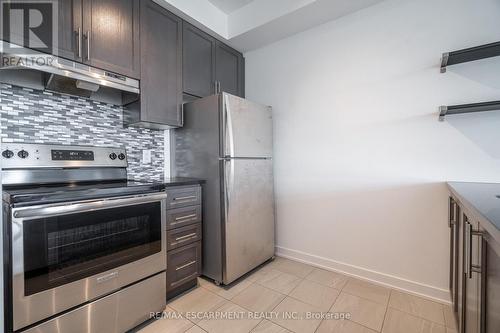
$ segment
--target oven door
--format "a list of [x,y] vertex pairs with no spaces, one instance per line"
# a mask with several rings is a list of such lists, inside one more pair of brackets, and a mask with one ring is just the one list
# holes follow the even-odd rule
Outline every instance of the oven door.
[[162,271],[166,269],[166,242],[165,238],[166,220],[166,193],[156,193],[150,195],[116,198],[94,201],[83,201],[60,204],[35,206],[12,209],[13,303],[13,325],[15,331],[71,308],[90,301]]

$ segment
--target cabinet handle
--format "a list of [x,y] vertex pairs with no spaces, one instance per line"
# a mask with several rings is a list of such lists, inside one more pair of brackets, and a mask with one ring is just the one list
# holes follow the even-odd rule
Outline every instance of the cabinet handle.
[[176,201],[180,201],[185,200],[196,199],[196,196],[187,196],[183,197],[177,197],[172,200]]
[[221,92],[221,88],[220,81],[214,81],[214,93],[217,94]]
[[197,235],[197,233],[196,232],[183,236],[175,238],[175,241],[179,241],[187,239]]
[[78,58],[82,58],[82,32],[80,26],[76,32],[77,42],[77,56]]
[[457,211],[457,205],[453,198],[450,197],[449,200],[449,221],[448,221],[450,229],[453,225],[457,224],[456,223]]
[[184,104],[182,104],[181,103],[180,108],[181,124],[184,125]]
[[178,271],[185,268],[190,266],[196,263],[197,261],[195,260],[190,262],[189,262],[181,266],[176,267],[176,269],[174,270]]
[[90,31],[87,31],[87,33],[85,37],[87,41],[87,60],[90,60],[91,50],[91,40],[90,40],[91,38]]
[[483,232],[479,231],[473,230],[472,226],[473,225],[468,222],[467,221],[468,235],[468,267],[468,278],[472,280],[472,273],[482,273],[482,262],[478,265],[473,265],[472,260],[472,236],[476,236],[480,237],[481,242],[483,237]]
[[192,218],[197,216],[197,214],[190,214],[188,215],[175,218],[175,221],[180,221]]

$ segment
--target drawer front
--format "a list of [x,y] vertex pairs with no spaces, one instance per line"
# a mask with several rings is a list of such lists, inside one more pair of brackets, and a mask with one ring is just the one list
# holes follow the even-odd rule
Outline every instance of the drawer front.
[[194,224],[179,228],[167,230],[167,250],[170,250],[184,246],[193,242],[201,240],[202,234],[201,223]]
[[149,319],[152,312],[161,311],[165,308],[166,302],[164,295],[165,287],[165,273],[160,273],[154,276],[85,305],[72,310],[22,332],[31,333],[49,333],[60,332],[83,333],[122,332],[126,332]]
[[197,185],[198,186],[179,187],[171,188],[167,188],[166,193],[167,191],[167,208],[170,209],[190,206],[197,205],[201,205],[201,186]]
[[167,210],[167,230],[181,227],[195,223],[201,222],[202,216],[201,205],[185,207]]
[[197,277],[201,274],[201,242],[196,242],[171,251],[167,252],[167,291],[171,290]]

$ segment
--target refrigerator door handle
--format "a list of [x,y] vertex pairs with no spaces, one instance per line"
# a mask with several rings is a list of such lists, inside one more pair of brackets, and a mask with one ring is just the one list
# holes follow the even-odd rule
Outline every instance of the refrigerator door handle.
[[234,140],[233,127],[231,115],[231,111],[229,108],[230,105],[228,95],[224,94],[223,95],[222,95],[224,99],[225,121],[225,134],[224,155],[234,157]]
[[229,207],[231,197],[231,193],[234,182],[234,164],[232,160],[230,159],[225,159],[224,176],[224,199],[225,215],[225,219],[226,223],[228,223],[228,219]]

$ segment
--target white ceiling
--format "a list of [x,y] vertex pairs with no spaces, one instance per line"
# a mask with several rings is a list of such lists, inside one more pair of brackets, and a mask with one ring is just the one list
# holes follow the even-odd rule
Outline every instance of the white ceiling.
[[212,34],[224,40],[230,45],[243,52],[254,50],[284,38],[327,22],[355,12],[386,0],[153,0],[199,28]]
[[254,0],[209,0],[212,4],[224,12],[224,13],[229,14],[244,6],[253,1]]

